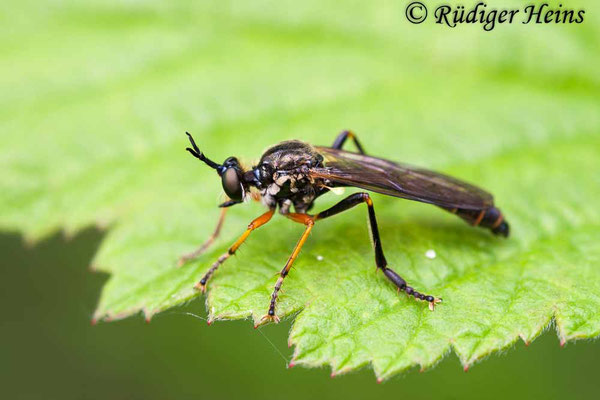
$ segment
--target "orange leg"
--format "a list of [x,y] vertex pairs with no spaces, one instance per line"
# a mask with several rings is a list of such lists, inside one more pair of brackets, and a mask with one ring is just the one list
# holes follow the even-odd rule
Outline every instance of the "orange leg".
[[220,216],[216,227],[212,235],[200,246],[195,250],[180,257],[178,262],[178,266],[182,266],[189,261],[194,259],[198,257],[206,251],[213,243],[219,235],[225,219],[226,213],[229,208],[222,208]]
[[199,282],[195,286],[195,288],[204,292],[206,289],[206,284],[210,278],[222,263],[235,253],[241,245],[245,241],[252,231],[267,223],[273,216],[275,209],[270,209],[270,210],[253,220],[248,226],[246,230],[234,244],[229,248],[227,252],[220,256],[214,264],[210,268]]
[[315,219],[313,216],[306,214],[291,213],[286,216],[296,222],[304,224],[306,226],[305,230],[300,238],[293,251],[282,270],[274,288],[271,298],[268,314],[261,319],[261,322],[268,320],[271,321],[279,322],[279,318],[275,315],[275,307],[279,291],[280,291],[284,278],[288,275],[289,271],[307,239],[314,225]]

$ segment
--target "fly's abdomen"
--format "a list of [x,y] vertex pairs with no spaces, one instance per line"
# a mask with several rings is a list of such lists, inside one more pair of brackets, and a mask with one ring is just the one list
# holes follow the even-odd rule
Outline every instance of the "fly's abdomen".
[[475,210],[455,208],[444,208],[447,210],[455,214],[473,226],[478,226],[490,229],[494,234],[508,237],[510,231],[509,226],[502,213],[498,208],[493,207],[481,210]]

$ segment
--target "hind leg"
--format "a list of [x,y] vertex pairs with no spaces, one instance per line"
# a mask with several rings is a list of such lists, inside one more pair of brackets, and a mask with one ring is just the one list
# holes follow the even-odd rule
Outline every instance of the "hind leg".
[[365,151],[358,140],[355,134],[352,131],[346,130],[340,133],[336,138],[332,146],[331,147],[335,149],[342,149],[343,146],[348,138],[352,140],[357,148],[359,153],[364,155]]

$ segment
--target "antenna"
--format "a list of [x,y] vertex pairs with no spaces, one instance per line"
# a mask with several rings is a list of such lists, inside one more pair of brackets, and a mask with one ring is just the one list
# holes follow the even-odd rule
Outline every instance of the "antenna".
[[193,148],[193,149],[188,147],[185,149],[189,152],[195,157],[207,164],[210,167],[220,172],[222,166],[209,159],[200,151],[195,142],[193,138],[189,132],[186,132],[187,135]]

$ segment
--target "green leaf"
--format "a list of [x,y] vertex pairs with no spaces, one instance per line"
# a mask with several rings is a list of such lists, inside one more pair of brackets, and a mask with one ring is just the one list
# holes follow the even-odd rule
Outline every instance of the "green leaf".
[[[373,195],[384,248],[390,265],[417,289],[445,298],[434,312],[401,294],[375,269],[363,206],[317,224],[285,284],[276,313],[294,319],[289,342],[294,345],[294,363],[310,366],[328,365],[338,374],[370,363],[381,380],[412,366],[430,367],[452,350],[466,367],[494,351],[508,347],[520,338],[528,343],[548,326],[555,326],[561,342],[600,335],[600,211],[597,204],[600,196],[600,67],[598,16],[588,1],[585,23],[578,25],[504,25],[485,33],[480,26],[460,26],[452,30],[429,22],[416,27],[405,22],[401,2],[325,7],[319,2],[226,4],[66,4],[47,8],[20,2],[0,33],[0,47],[4,61],[0,67],[0,169],[0,228],[22,232],[27,241],[37,241],[62,228],[70,236],[93,224],[108,228],[92,267],[112,274],[101,294],[95,318],[119,319],[143,310],[146,317],[200,296],[191,288],[209,266],[243,230],[249,221],[264,211],[258,203],[232,208],[218,242],[198,260],[176,269],[177,258],[209,237],[217,220],[220,183],[213,172],[187,154],[184,131],[190,130],[207,156],[219,161],[232,154],[252,162],[268,145],[293,137],[326,146],[341,129],[353,128],[370,154],[441,170],[491,190],[511,225],[512,235],[507,241],[470,227],[452,215],[429,205]],[[263,317],[277,276],[303,229],[278,215],[269,224],[253,233],[239,253],[220,268],[210,283],[206,302],[210,320]],[[318,211],[340,199],[331,193],[317,203]],[[432,248],[438,256],[432,260],[424,255]]]

